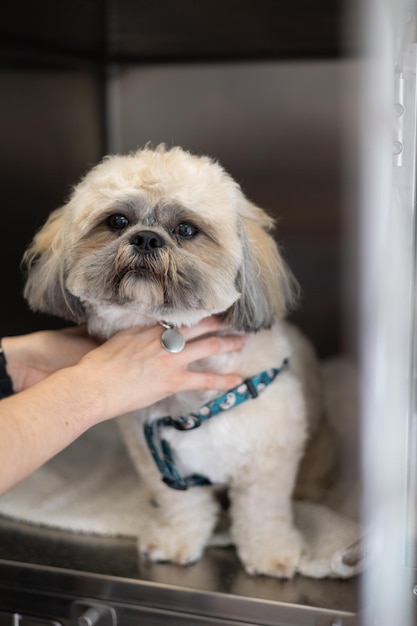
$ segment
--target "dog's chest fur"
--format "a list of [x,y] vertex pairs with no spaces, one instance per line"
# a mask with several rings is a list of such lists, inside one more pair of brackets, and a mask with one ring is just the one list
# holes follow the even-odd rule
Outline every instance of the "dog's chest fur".
[[[194,369],[222,372],[237,372],[246,378],[272,367],[280,367],[285,359],[289,358],[290,366],[284,371],[255,399],[251,399],[238,406],[218,414],[191,431],[179,431],[171,427],[163,428],[163,435],[174,452],[178,468],[182,474],[198,473],[204,475],[214,483],[228,483],[236,472],[244,471],[248,464],[259,463],[260,469],[273,459],[274,465],[281,456],[285,463],[285,449],[293,449],[292,437],[300,438],[300,431],[307,433],[307,416],[301,380],[297,371],[297,364],[302,356],[299,352],[303,345],[289,339],[290,325],[278,320],[272,328],[249,336],[243,349],[238,353],[225,354],[202,361],[194,365]],[[188,392],[174,395],[148,408],[121,419],[123,431],[127,440],[133,435],[142,438],[143,423],[164,416],[179,417],[195,411],[211,399],[223,392]]]

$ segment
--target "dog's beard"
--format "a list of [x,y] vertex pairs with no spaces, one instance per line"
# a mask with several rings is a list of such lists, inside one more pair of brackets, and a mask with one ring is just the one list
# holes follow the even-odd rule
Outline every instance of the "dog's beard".
[[69,272],[66,285],[70,292],[84,302],[110,304],[137,308],[144,315],[160,316],[173,311],[197,311],[218,312],[226,310],[240,295],[234,287],[234,273],[231,267],[226,265],[222,268],[214,268],[203,263],[197,264],[195,256],[185,254],[177,255],[172,249],[165,247],[151,254],[143,255],[133,250],[131,246],[122,245],[115,251],[102,250],[78,259]]
[[198,269],[190,263],[178,263],[168,249],[164,248],[154,254],[141,256],[133,255],[124,249],[120,250],[115,259],[113,276],[111,278],[117,303],[121,305],[131,302],[146,302],[148,307],[152,310],[177,310],[202,309],[205,298],[199,285],[203,284],[203,278]]

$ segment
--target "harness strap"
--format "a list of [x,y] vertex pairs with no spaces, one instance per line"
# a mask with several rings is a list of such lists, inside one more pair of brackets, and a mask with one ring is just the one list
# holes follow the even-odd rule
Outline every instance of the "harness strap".
[[248,400],[256,398],[288,365],[289,360],[285,359],[280,368],[271,368],[247,379],[242,383],[219,397],[203,405],[197,412],[175,418],[168,416],[162,417],[144,425],[144,432],[146,441],[152,456],[162,476],[162,480],[173,489],[184,490],[193,486],[211,485],[210,479],[198,474],[192,474],[186,477],[181,476],[175,464],[171,448],[168,443],[161,435],[161,430],[166,427],[172,427],[183,431],[192,430],[198,427],[205,421],[224,411],[231,409]]

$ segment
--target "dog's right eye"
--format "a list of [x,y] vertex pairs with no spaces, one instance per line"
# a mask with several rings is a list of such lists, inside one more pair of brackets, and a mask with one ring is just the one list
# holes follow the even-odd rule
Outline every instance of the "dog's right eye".
[[113,214],[107,218],[107,224],[110,229],[115,231],[119,231],[125,229],[129,225],[129,221],[127,217],[125,215],[121,214]]

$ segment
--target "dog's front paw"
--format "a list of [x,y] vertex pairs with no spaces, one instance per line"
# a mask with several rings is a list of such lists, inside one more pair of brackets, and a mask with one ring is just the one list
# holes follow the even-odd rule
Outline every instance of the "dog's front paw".
[[258,536],[254,541],[249,541],[243,546],[238,546],[238,553],[241,560],[247,573],[251,575],[259,574],[279,578],[283,578],[288,579],[293,577],[300,561],[302,549],[302,540],[300,535],[296,529],[290,529],[285,535],[280,537],[274,536],[268,541]]
[[179,526],[165,522],[161,523],[155,520],[151,520],[144,528],[143,526],[139,539],[139,550],[142,555],[155,562],[171,562],[183,565],[191,564],[199,560],[203,553],[208,540],[206,536],[198,527],[185,524]]

